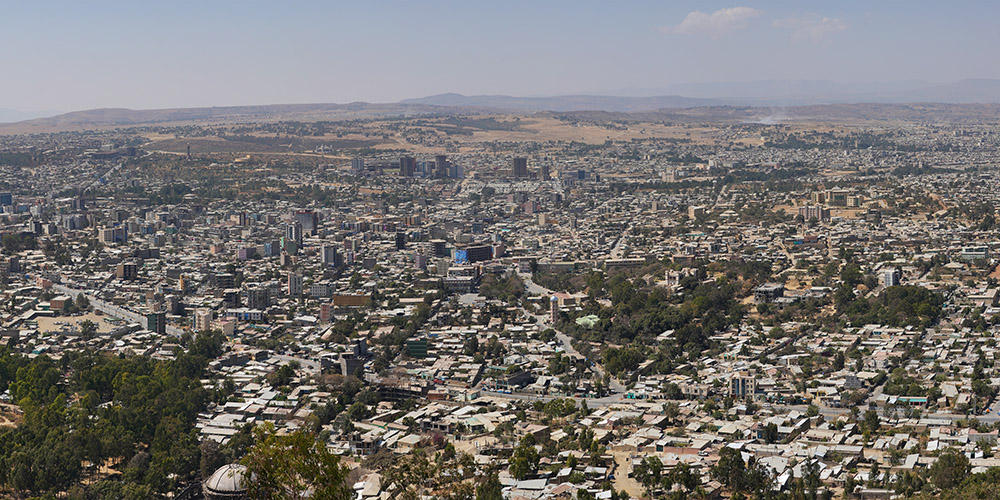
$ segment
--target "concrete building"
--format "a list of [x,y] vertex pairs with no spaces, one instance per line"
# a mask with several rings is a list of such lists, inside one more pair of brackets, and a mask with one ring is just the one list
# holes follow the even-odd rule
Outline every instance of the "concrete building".
[[399,159],[399,169],[400,176],[405,177],[413,177],[416,169],[416,161],[414,157],[408,156],[404,156]]
[[116,278],[123,280],[134,280],[138,278],[138,265],[133,262],[121,262],[116,267]]
[[802,216],[804,220],[808,221],[814,219],[824,222],[828,222],[830,219],[830,211],[828,208],[818,205],[808,205],[798,208],[798,215]]
[[887,269],[882,272],[882,279],[884,287],[899,286],[901,281],[901,272],[895,268]]
[[756,392],[757,380],[756,374],[749,372],[734,372],[729,376],[728,393],[729,396],[735,398],[742,398],[751,396]]
[[434,177],[440,178],[444,178],[448,177],[449,166],[449,162],[445,155],[437,155],[435,158],[435,164],[434,162],[435,170]]
[[528,178],[527,158],[521,157],[516,157],[512,159],[512,176],[516,178]]
[[206,308],[196,310],[193,316],[193,329],[197,332],[204,332],[212,330],[212,322],[214,318],[213,310]]
[[777,299],[784,296],[785,286],[780,283],[765,283],[754,289],[754,302],[758,304],[774,302]]
[[286,293],[291,297],[298,297],[302,295],[303,291],[303,279],[302,275],[295,273],[289,273],[287,280],[287,284]]

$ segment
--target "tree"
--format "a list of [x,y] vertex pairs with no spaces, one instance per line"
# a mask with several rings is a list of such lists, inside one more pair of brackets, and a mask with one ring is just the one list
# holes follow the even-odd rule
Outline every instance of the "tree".
[[820,468],[818,463],[816,460],[812,460],[803,466],[803,481],[809,500],[816,500],[818,490],[822,484],[820,477]]
[[806,413],[807,417],[814,417],[819,415],[819,408],[818,406],[814,404],[810,404],[807,408],[807,412]]
[[347,483],[348,469],[340,463],[339,457],[330,451],[318,436],[299,430],[286,435],[277,436],[273,424],[267,423],[254,430],[255,443],[241,462],[254,479],[248,486],[248,496],[252,499],[264,499],[281,498],[293,500],[308,498],[320,498],[334,500],[353,500],[354,491]]
[[645,458],[634,468],[634,476],[637,481],[645,487],[647,491],[651,493],[656,489],[665,487],[665,481],[666,477],[662,475],[663,469],[662,462],[656,456],[650,456]]
[[491,474],[488,479],[479,485],[476,491],[476,500],[503,500],[502,490],[502,486],[496,474]]
[[710,471],[711,477],[727,486],[735,493],[742,494],[748,492],[761,493],[770,491],[774,482],[774,477],[772,471],[752,458],[748,461],[744,462],[740,451],[730,447],[724,447],[719,453],[719,460]]
[[845,357],[843,351],[839,351],[834,355],[834,359],[832,365],[832,370],[838,371],[843,369],[845,364]]
[[220,467],[226,464],[225,458],[220,451],[218,443],[211,439],[205,439],[200,445],[200,471],[202,480],[206,480]]
[[743,491],[743,474],[745,470],[745,464],[739,450],[726,446],[721,449],[719,453],[719,460],[710,472],[711,477],[735,491]]
[[512,476],[520,481],[531,474],[534,474],[537,470],[540,457],[535,447],[533,442],[529,441],[528,437],[533,435],[528,434],[514,451],[511,457],[509,469]]
[[877,411],[873,410],[867,410],[864,417],[864,421],[866,429],[870,432],[874,432],[878,430],[880,426],[880,420]]
[[280,387],[288,385],[294,376],[294,370],[290,365],[286,364],[280,367],[266,377],[269,383],[274,387]]
[[943,490],[947,490],[956,486],[969,474],[971,468],[969,459],[961,452],[952,448],[948,448],[939,455],[937,461],[929,468],[929,476],[934,485]]
[[673,402],[669,402],[662,405],[664,415],[668,421],[668,422],[673,423],[680,414],[680,409],[678,404]]
[[79,293],[76,298],[75,301],[77,308],[83,311],[90,309],[90,304],[89,300],[83,293]]
[[769,423],[763,427],[762,436],[764,440],[767,444],[771,444],[777,442],[779,439],[779,433],[777,424],[773,423]]
[[79,324],[81,336],[86,339],[92,338],[97,334],[98,326],[94,322],[88,319],[83,321]]

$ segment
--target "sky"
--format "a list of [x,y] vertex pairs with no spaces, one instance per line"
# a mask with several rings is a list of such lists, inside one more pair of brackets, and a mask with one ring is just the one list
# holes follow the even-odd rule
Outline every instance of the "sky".
[[611,92],[623,89],[656,89],[680,83],[774,80],[831,80],[841,82],[876,82],[910,80],[952,82],[967,78],[1000,78],[1000,31],[995,28],[1000,2],[926,1],[662,1],[512,0],[492,1],[226,1],[0,1],[0,107],[32,112],[117,107],[138,109],[288,103],[347,102],[387,102],[448,92],[529,96]]

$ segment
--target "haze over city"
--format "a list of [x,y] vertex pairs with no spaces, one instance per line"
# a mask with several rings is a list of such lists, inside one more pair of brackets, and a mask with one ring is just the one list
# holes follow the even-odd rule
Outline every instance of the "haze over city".
[[270,2],[59,2],[42,11],[29,3],[13,2],[6,6],[0,42],[7,48],[0,57],[6,76],[0,84],[0,107],[33,114],[107,107],[154,108],[325,102],[389,102],[441,93],[547,96],[583,93],[661,95],[675,84],[772,80],[828,80],[843,83],[897,82],[887,88],[910,87],[916,82],[949,83],[970,78],[1000,78],[1000,67],[992,63],[1000,35],[993,25],[1000,12],[997,2],[746,2],[602,2],[578,1],[444,2],[346,2],[285,4]]

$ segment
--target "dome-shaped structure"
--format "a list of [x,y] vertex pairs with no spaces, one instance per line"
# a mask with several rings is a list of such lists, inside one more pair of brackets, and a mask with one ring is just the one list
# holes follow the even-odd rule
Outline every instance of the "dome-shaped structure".
[[208,479],[203,482],[203,493],[206,500],[223,500],[246,499],[247,487],[248,480],[246,467],[238,464],[228,464],[217,469]]

